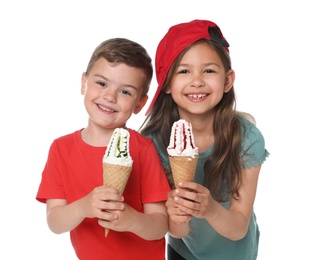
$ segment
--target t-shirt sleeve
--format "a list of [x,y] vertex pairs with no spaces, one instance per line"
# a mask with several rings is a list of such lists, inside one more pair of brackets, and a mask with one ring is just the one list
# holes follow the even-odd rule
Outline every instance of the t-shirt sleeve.
[[255,125],[251,124],[250,126],[246,128],[246,131],[244,136],[243,143],[242,155],[244,166],[247,169],[252,167],[256,167],[264,162],[269,155],[269,152],[266,150],[264,137],[260,131]]
[[38,191],[36,197],[37,201],[45,203],[46,199],[53,198],[66,198],[61,178],[60,170],[58,166],[57,155],[58,150],[56,141],[54,141],[50,147],[47,161],[43,171],[41,180]]

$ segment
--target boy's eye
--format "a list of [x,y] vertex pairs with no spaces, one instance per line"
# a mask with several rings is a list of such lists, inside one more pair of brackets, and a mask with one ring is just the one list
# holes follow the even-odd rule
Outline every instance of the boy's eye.
[[121,93],[125,95],[131,95],[131,93],[130,92],[126,90],[122,90]]
[[102,87],[106,86],[106,83],[102,82],[101,83],[100,81],[96,83],[98,84]]

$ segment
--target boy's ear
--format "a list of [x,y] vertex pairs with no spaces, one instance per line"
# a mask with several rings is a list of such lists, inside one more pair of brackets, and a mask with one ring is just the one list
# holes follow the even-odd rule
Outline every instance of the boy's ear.
[[136,107],[133,112],[134,114],[138,114],[142,109],[145,105],[148,99],[148,95],[145,95],[138,103]]
[[81,94],[84,95],[85,93],[85,88],[86,78],[85,71],[82,75],[81,80]]
[[231,68],[226,74],[225,84],[224,89],[224,93],[228,93],[230,91],[234,84],[235,78],[235,73]]

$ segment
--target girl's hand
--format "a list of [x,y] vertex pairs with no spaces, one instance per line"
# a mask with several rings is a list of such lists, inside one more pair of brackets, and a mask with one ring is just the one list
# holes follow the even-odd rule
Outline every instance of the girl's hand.
[[173,201],[177,207],[177,211],[179,211],[181,215],[188,216],[189,215],[199,218],[206,218],[209,213],[211,207],[213,207],[214,203],[212,205],[211,203],[213,199],[211,196],[210,191],[205,187],[199,184],[192,182],[180,182],[180,188],[173,190]]
[[167,212],[170,218],[173,222],[181,224],[182,223],[188,223],[191,219],[191,215],[183,211],[179,208],[179,203],[177,203],[175,199],[178,190],[180,189],[176,189],[171,191],[168,193],[168,198],[166,202]]

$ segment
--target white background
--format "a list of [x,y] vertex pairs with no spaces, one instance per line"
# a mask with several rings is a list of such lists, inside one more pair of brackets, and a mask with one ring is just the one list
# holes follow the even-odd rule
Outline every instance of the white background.
[[[232,1],[211,1],[207,0],[199,1],[121,1],[47,1],[0,1],[0,74],[1,78],[0,111],[1,115],[0,208],[0,234],[1,242],[0,259],[56,259],[63,260],[76,259],[69,238],[69,234],[55,235],[47,227],[45,216],[45,205],[37,202],[35,198],[50,145],[54,138],[67,134],[86,126],[87,117],[80,92],[80,78],[95,47],[104,40],[113,37],[125,37],[143,44],[154,59],[157,44],[172,25],[197,19],[208,19],[217,22],[231,46],[230,51],[236,76],[235,88],[238,98],[238,109],[254,115],[266,141],[266,147],[271,154],[262,167],[255,207],[261,232],[259,254],[259,260],[294,259],[313,259],[312,246],[312,162],[312,62],[312,14],[309,1]],[[128,126],[137,129],[142,121],[147,105],[141,113],[130,120]],[[151,85],[150,98],[155,90],[156,84],[155,78]]]

